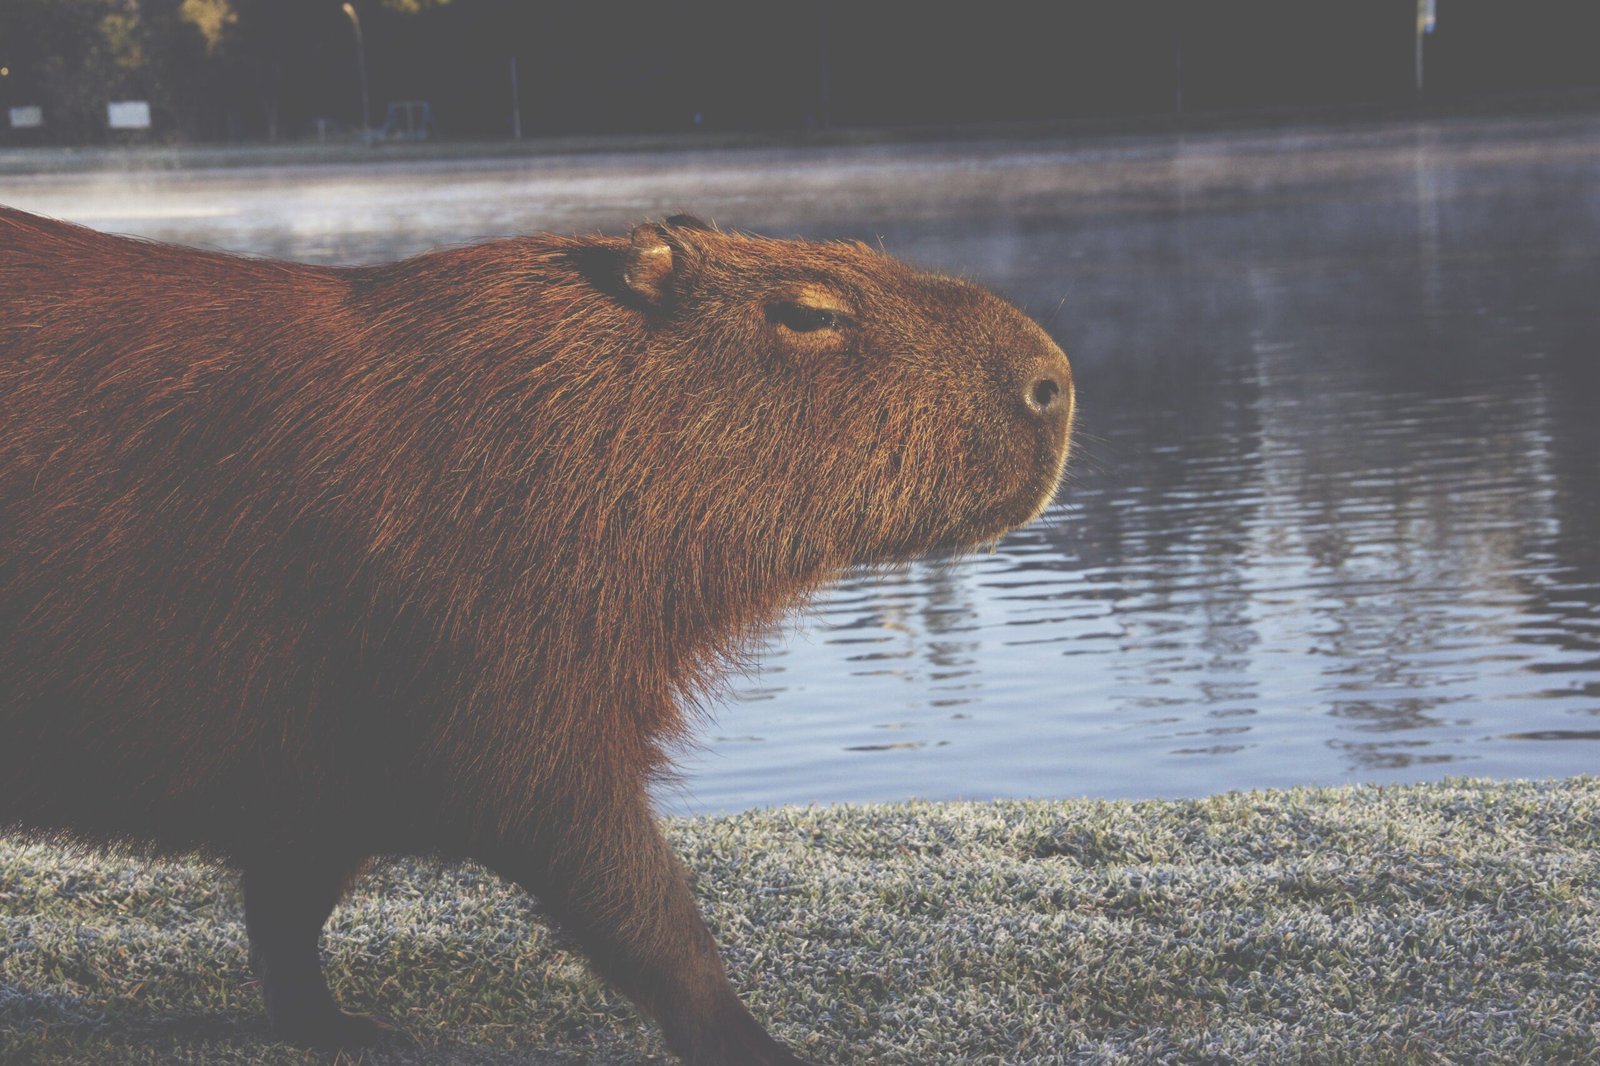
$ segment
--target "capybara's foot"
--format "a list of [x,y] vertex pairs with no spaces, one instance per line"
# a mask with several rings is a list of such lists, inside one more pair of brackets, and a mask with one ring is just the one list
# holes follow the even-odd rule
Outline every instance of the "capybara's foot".
[[272,1031],[277,1038],[289,1043],[325,1051],[353,1051],[405,1039],[405,1033],[389,1023],[368,1015],[345,1013],[334,1008],[330,1011],[294,1018],[273,1020]]
[[813,1066],[773,1038],[734,1000],[723,1013],[715,1030],[708,1034],[684,1055],[684,1060],[692,1066]]
[[765,1047],[757,1049],[726,1051],[710,1055],[698,1055],[685,1060],[691,1066],[815,1066],[810,1061],[801,1059],[788,1049],[776,1043],[772,1043]]
[[773,1043],[767,1048],[749,1055],[739,1054],[732,1058],[717,1061],[717,1066],[733,1066],[737,1063],[753,1066],[816,1066],[808,1060],[802,1059],[781,1044]]

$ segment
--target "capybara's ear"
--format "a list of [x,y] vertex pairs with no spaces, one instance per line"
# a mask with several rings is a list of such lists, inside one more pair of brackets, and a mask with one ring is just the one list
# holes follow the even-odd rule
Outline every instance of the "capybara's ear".
[[688,229],[711,232],[715,229],[712,225],[692,214],[678,213],[668,217],[665,221],[667,226],[679,229]]
[[624,283],[632,293],[654,306],[665,302],[669,295],[674,274],[682,270],[685,256],[681,246],[669,241],[666,229],[653,223],[646,223],[633,228],[630,237],[630,246],[626,253],[622,274]]

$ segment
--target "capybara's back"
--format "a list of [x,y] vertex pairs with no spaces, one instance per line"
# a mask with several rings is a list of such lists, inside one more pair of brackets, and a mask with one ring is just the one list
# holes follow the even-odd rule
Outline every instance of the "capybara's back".
[[317,932],[347,884],[375,853],[475,858],[536,893],[603,973],[661,1021],[669,1045],[692,1064],[798,1063],[740,1005],[651,813],[646,789],[685,722],[683,707],[757,631],[845,567],[984,543],[1038,514],[1053,492],[1065,458],[1074,397],[1067,361],[1038,328],[1004,302],[970,284],[918,272],[862,245],[772,240],[720,232],[685,216],[637,227],[628,238],[535,236],[448,250],[377,268],[319,268],[126,240],[0,208],[0,798],[0,828],[205,853],[241,870],[252,953],[274,1025],[290,1040],[347,1048],[375,1037],[382,1024],[338,1011],[320,975]]

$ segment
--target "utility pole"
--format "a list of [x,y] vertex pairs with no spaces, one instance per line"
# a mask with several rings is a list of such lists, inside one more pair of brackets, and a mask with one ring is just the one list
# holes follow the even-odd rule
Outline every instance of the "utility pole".
[[359,16],[352,2],[344,2],[342,9],[352,23],[357,51],[357,60],[361,94],[361,128],[363,141],[371,141],[370,107],[363,35]]
[[823,0],[817,6],[819,35],[819,109],[816,124],[822,129],[829,129],[831,125],[832,100],[829,43],[829,35],[828,0]]
[[513,56],[510,61],[510,78],[512,98],[512,112],[513,138],[519,142],[522,138],[522,128],[520,112],[520,95],[517,58]]
[[1414,70],[1416,92],[1420,95],[1424,88],[1424,36],[1433,32],[1436,22],[1436,0],[1417,0],[1417,17],[1415,39]]
[[1175,4],[1172,13],[1172,35],[1175,79],[1174,92],[1174,109],[1176,114],[1181,116],[1184,112],[1184,76],[1181,9]]

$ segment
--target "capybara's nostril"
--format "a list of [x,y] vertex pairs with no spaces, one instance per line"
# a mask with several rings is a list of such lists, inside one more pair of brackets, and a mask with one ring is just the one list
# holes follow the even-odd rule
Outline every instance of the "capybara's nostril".
[[1026,401],[1029,408],[1036,413],[1043,414],[1050,410],[1059,398],[1061,390],[1057,382],[1049,378],[1038,378],[1026,389]]

